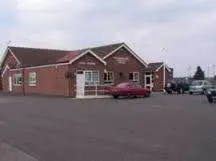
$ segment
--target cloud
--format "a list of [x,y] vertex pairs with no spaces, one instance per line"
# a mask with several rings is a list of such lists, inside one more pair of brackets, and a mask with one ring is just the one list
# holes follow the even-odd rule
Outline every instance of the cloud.
[[0,42],[3,46],[10,39],[13,45],[55,48],[73,49],[91,46],[95,46],[124,41],[140,55],[146,62],[155,61],[165,61],[171,66],[175,67],[175,74],[179,76],[186,74],[186,70],[190,64],[194,69],[198,64],[206,68],[206,64],[216,64],[212,58],[215,57],[214,52],[216,48],[214,44],[216,40],[216,32],[214,28],[216,24],[216,3],[212,0],[192,0],[188,1],[184,0],[180,1],[176,0],[153,0],[149,1],[143,0],[126,1],[122,0],[112,0],[108,1],[94,0],[81,0],[77,1],[73,0],[16,0],[0,1],[0,4],[0,20]]

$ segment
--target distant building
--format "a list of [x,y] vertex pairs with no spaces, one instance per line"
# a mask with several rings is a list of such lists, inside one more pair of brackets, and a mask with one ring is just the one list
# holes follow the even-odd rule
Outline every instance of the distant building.
[[172,79],[173,77],[173,68],[168,67],[164,62],[155,62],[157,63],[152,63],[148,64],[148,67],[147,72],[145,76],[148,78],[148,77],[152,77],[148,80],[149,79],[146,79],[147,83],[147,85],[150,85],[153,91],[163,91],[165,87],[166,82]]

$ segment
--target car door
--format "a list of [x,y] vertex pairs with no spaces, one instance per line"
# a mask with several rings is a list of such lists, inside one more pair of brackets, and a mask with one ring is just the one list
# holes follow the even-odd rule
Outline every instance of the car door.
[[132,89],[133,93],[132,91],[133,95],[138,96],[145,94],[144,93],[143,88],[139,85],[134,83],[132,86]]
[[204,81],[203,84],[203,90],[207,90],[209,85],[210,84],[206,81]]
[[123,95],[129,95],[127,94],[133,95],[133,86],[129,83],[127,84],[125,84],[124,88],[121,89],[122,96]]

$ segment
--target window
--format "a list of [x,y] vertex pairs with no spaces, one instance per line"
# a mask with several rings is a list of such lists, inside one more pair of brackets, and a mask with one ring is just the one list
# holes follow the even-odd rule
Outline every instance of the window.
[[36,76],[36,72],[31,72],[30,71],[29,76],[28,82],[29,86],[36,86],[36,78],[37,80]]
[[139,80],[139,72],[132,72],[134,73],[129,73],[129,80],[131,81],[138,82]]
[[94,85],[99,84],[99,72],[97,71],[85,71],[85,85]]
[[150,77],[147,77],[146,80],[146,84],[151,84],[151,80]]
[[114,81],[114,73],[109,71],[105,73],[104,74],[104,82],[107,83],[113,83]]
[[13,84],[16,86],[20,86],[22,83],[22,74],[14,74],[13,77]]

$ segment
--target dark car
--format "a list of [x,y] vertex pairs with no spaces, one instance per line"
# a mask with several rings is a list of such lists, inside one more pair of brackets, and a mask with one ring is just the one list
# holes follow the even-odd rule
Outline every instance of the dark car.
[[206,95],[209,102],[210,103],[212,103],[216,101],[216,85],[212,85],[207,91],[207,94]]
[[187,82],[178,81],[180,82],[173,81],[169,81],[171,82],[167,82],[165,87],[165,91],[169,94],[176,93],[176,92],[180,94],[184,94],[185,92],[189,90],[189,83]]
[[131,82],[125,82],[127,83],[122,83],[112,86],[108,88],[108,93],[114,97],[116,99],[120,97],[121,96],[134,97],[141,96],[145,97],[149,97],[151,93],[149,89],[145,88],[143,88],[139,85],[135,83]]

